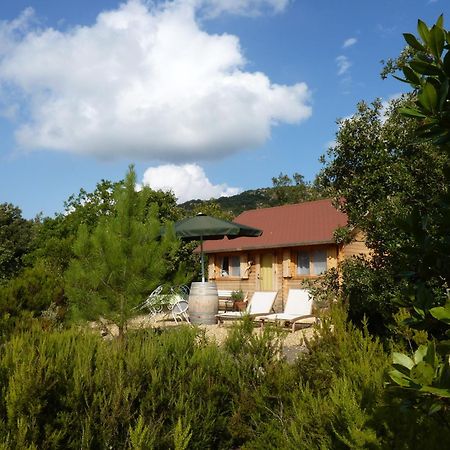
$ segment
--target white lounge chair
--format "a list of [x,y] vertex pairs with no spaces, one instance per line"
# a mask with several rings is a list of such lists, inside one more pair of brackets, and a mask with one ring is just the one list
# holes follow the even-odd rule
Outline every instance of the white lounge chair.
[[259,318],[262,327],[267,322],[275,322],[290,323],[292,327],[292,331],[295,331],[296,324],[301,323],[305,323],[310,324],[314,322],[306,319],[316,319],[312,312],[313,299],[307,289],[290,289],[288,295],[285,306],[284,312],[265,315]]
[[237,320],[241,319],[245,316],[256,317],[269,314],[272,309],[277,293],[272,291],[256,291],[253,295],[249,302],[245,311],[233,311],[217,314],[216,316],[219,322],[219,324],[224,322],[224,320]]

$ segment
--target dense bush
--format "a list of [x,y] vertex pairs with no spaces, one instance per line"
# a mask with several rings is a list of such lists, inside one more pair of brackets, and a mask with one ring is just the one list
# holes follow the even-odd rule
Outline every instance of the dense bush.
[[295,364],[290,366],[280,356],[279,332],[269,327],[261,334],[253,334],[249,323],[244,322],[232,330],[224,349],[210,343],[202,332],[194,328],[137,331],[129,334],[126,341],[105,341],[92,333],[76,329],[48,332],[36,327],[18,332],[0,350],[0,448],[99,448],[168,449],[238,448],[249,449],[272,448],[440,448],[439,444],[450,437],[450,431],[432,418],[420,416],[413,411],[404,411],[394,392],[386,394],[383,388],[385,368],[389,365],[389,359],[378,340],[346,323],[346,314],[334,312],[333,322],[326,320]]
[[392,336],[396,326],[395,315],[399,307],[400,292],[405,289],[406,282],[399,277],[394,278],[391,272],[384,268],[374,268],[370,261],[360,258],[354,258],[344,261],[341,265],[341,291],[342,299],[348,308],[348,317],[355,325],[361,328],[363,321],[367,321],[368,330],[373,334],[382,337]]
[[330,319],[325,319],[313,339],[307,343],[308,351],[300,356],[292,369],[291,377],[296,383],[285,386],[290,392],[288,401],[271,410],[271,421],[260,423],[254,437],[242,448],[251,449],[269,448],[298,449],[327,448],[338,449],[358,449],[377,448],[414,449],[419,448],[442,449],[442,443],[450,438],[450,427],[440,418],[425,416],[414,410],[405,409],[404,404],[396,397],[396,391],[385,391],[385,370],[390,366],[390,357],[378,340],[371,337],[367,330],[360,330],[347,321],[346,314],[339,308],[335,308]]
[[[185,328],[179,331],[166,332],[158,336],[151,331],[129,336],[124,349],[117,341],[105,342],[92,334],[71,330],[62,332],[44,333],[37,329],[15,336],[3,349],[0,373],[3,396],[0,407],[1,424],[0,428],[4,443],[13,448],[25,448],[31,444],[41,448],[121,448],[132,447],[131,438],[142,443],[145,448],[170,448],[173,444],[175,428],[179,419],[183,428],[189,428],[193,436],[190,448],[212,447],[217,440],[228,441],[220,409],[229,407],[231,392],[226,388],[233,374],[232,365],[216,348],[201,341],[193,330]],[[204,443],[198,446],[194,442]]]

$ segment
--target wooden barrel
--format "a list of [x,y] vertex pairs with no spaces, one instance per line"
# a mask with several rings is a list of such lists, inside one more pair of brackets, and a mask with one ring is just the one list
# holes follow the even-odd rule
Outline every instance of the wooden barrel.
[[217,287],[215,282],[192,282],[189,297],[189,317],[192,324],[204,324],[208,325],[216,323],[216,315],[218,312],[218,296]]

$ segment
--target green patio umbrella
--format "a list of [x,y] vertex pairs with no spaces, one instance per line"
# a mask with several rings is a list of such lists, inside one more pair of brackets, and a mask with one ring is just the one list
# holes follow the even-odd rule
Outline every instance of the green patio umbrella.
[[185,240],[200,240],[201,252],[202,282],[205,281],[203,242],[205,240],[214,240],[223,239],[225,236],[231,239],[244,236],[249,237],[257,237],[263,234],[261,230],[241,224],[220,219],[200,213],[196,216],[180,220],[174,224],[175,233],[179,237]]

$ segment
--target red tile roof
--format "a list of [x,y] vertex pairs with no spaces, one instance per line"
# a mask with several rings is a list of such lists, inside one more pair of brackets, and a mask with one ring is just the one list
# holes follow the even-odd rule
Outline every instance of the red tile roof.
[[209,241],[204,241],[204,253],[214,253],[224,251],[233,251],[281,247],[327,243],[334,243],[333,234],[336,228],[347,225],[347,216],[335,208],[329,199],[282,206],[245,211],[234,219],[235,222],[262,229],[264,233],[259,237],[254,238],[246,237]]

